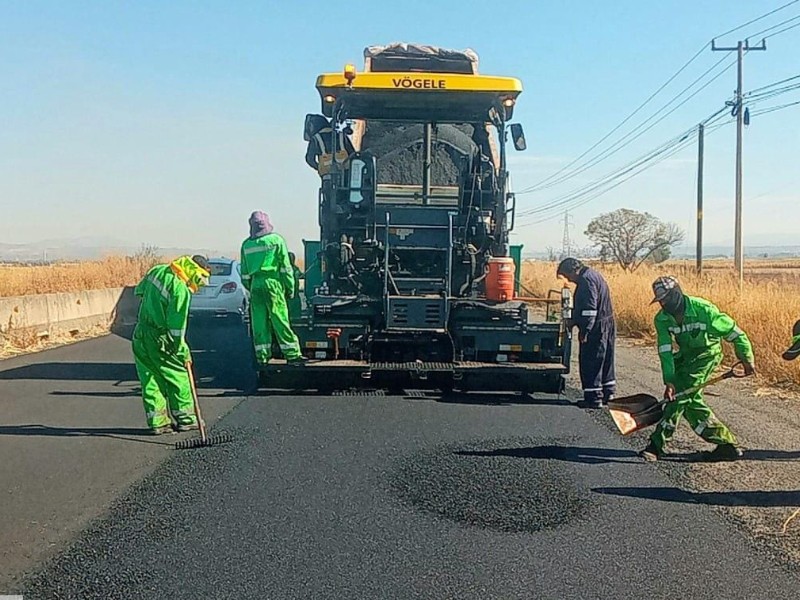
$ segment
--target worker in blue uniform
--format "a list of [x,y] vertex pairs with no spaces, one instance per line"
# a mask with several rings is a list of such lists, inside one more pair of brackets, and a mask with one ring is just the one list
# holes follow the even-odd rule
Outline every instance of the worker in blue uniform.
[[607,283],[600,273],[574,258],[565,258],[558,266],[557,275],[565,278],[576,286],[574,295],[573,324],[578,327],[579,349],[579,369],[584,398],[576,404],[580,407],[592,409],[602,408],[612,399],[616,391],[615,368],[615,348],[616,328],[611,297]]

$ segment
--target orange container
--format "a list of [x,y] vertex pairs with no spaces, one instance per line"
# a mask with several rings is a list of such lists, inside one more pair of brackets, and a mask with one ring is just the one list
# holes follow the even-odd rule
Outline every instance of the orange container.
[[488,272],[485,281],[486,296],[487,300],[504,301],[512,300],[514,296],[515,270],[515,264],[512,257],[489,257],[487,265]]

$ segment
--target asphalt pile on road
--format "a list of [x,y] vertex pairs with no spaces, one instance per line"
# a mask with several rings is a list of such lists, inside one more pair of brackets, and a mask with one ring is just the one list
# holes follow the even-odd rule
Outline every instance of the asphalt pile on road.
[[[361,142],[362,152],[367,150],[377,158],[378,183],[389,184],[422,185],[424,127],[419,124],[406,124],[390,122],[376,122],[368,124]],[[459,126],[446,124],[437,126],[432,144],[432,164],[431,185],[459,185],[460,173],[477,148],[470,136],[472,129],[470,125]]]
[[535,532],[560,527],[587,515],[592,505],[586,492],[581,492],[569,472],[568,462],[564,461],[569,449],[559,445],[557,440],[517,439],[482,440],[472,444],[446,445],[410,456],[399,465],[391,480],[391,487],[402,500],[418,510],[436,515],[461,524],[507,532]]

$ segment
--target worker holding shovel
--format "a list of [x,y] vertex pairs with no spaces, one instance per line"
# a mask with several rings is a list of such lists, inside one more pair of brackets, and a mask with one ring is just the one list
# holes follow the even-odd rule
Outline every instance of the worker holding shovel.
[[[721,339],[733,343],[737,357],[744,364],[745,376],[755,373],[753,350],[749,339],[730,316],[722,312],[712,303],[704,299],[685,295],[674,277],[660,277],[652,284],[654,295],[653,303],[658,302],[662,308],[655,317],[658,349],[665,388],[664,397],[669,401],[648,445],[640,454],[645,460],[655,461],[664,454],[666,445],[672,437],[682,416],[686,418],[693,430],[705,440],[718,446],[707,456],[711,460],[734,460],[742,456],[742,451],[737,447],[735,437],[725,425],[717,420],[703,398],[702,389],[675,399],[676,393],[704,384],[723,360]],[[677,346],[677,351],[673,353],[673,341]]]

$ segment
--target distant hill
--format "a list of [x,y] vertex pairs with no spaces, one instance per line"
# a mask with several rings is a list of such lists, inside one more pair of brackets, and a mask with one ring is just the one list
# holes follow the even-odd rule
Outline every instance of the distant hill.
[[[16,244],[0,243],[0,262],[21,262],[26,263],[37,262],[97,260],[110,255],[132,255],[141,250],[142,246],[131,245],[107,238],[77,238],[73,239],[54,239],[24,244]],[[157,253],[165,257],[199,253],[212,257],[223,256],[236,257],[239,252],[209,248],[187,248],[173,247],[163,248],[157,247]]]
[[[746,258],[770,258],[775,259],[800,257],[800,245],[788,245],[784,246],[746,246],[744,251]],[[704,248],[703,254],[704,258],[733,258],[734,251],[732,246],[708,246]],[[526,258],[543,260],[548,258],[548,253],[544,251],[526,251],[523,248],[523,257]],[[681,250],[673,252],[673,258],[695,259],[695,252],[686,252]],[[577,255],[583,256],[585,253],[578,252]]]

